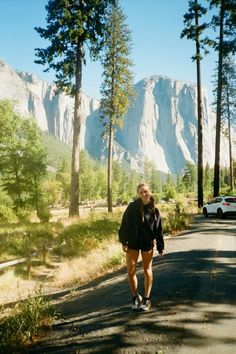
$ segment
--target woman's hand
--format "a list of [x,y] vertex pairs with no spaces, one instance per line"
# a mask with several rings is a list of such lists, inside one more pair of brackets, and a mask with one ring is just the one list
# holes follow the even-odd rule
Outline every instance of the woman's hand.
[[126,254],[128,251],[128,245],[122,245],[122,249]]
[[157,255],[160,257],[164,256],[163,255],[163,249],[162,251],[158,251],[159,254]]

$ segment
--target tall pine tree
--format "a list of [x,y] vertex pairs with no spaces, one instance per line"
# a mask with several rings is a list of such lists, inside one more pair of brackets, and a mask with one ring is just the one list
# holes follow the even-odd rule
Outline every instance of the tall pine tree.
[[102,58],[103,70],[103,82],[101,88],[101,94],[102,96],[100,108],[101,116],[103,120],[104,129],[104,133],[108,135],[108,174],[107,193],[108,211],[112,213],[112,170],[113,148],[113,140],[116,129],[122,127],[124,116],[130,104],[130,99],[134,96],[133,85],[133,76],[131,71],[132,61],[130,58],[131,48],[131,34],[125,22],[126,18],[120,6],[117,0],[114,5],[111,6],[109,10],[104,51]]
[[181,37],[187,37],[187,38],[195,41],[196,52],[192,59],[196,61],[197,77],[197,103],[198,125],[198,206],[199,208],[203,206],[203,143],[202,120],[202,106],[201,83],[201,67],[200,63],[202,58],[201,51],[204,47],[205,39],[201,38],[202,32],[206,29],[208,25],[204,23],[200,25],[199,20],[202,16],[206,14],[207,9],[199,4],[197,0],[190,0],[189,3],[189,7],[188,12],[184,16],[184,21],[185,27],[181,34]]
[[233,167],[232,144],[232,135],[231,137],[232,123],[236,121],[236,103],[235,99],[236,95],[236,64],[232,57],[230,56],[223,59],[223,66],[222,77],[223,81],[222,86],[222,119],[227,122],[227,133],[229,145],[230,176],[229,181],[230,186],[230,190],[233,191],[234,187]]
[[215,7],[219,9],[219,15],[212,18],[212,25],[214,29],[218,28],[218,37],[216,41],[210,41],[216,51],[218,52],[218,58],[217,69],[218,73],[217,80],[217,92],[216,115],[216,128],[215,151],[214,178],[214,189],[213,193],[215,196],[219,195],[220,189],[220,147],[221,127],[222,105],[223,63],[225,58],[231,53],[235,54],[236,50],[236,18],[235,14],[236,10],[236,5],[235,0],[209,0],[210,4],[210,7],[214,8]]
[[71,183],[69,216],[79,215],[79,177],[80,167],[79,163],[80,159],[80,134],[82,118],[81,106],[82,84],[82,67],[85,62],[85,43],[88,47],[93,59],[100,49],[103,37],[106,17],[106,12],[108,4],[113,2],[113,0],[49,0],[46,7],[47,13],[47,27],[44,29],[39,27],[35,29],[43,39],[49,40],[50,44],[46,49],[36,48],[37,63],[48,66],[45,71],[52,69],[56,71],[56,84],[59,90],[64,90],[74,96],[74,111],[73,134],[72,160],[71,167]]

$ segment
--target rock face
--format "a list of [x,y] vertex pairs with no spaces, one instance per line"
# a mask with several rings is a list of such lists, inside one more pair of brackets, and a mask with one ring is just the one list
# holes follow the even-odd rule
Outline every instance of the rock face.
[[[186,161],[197,162],[197,125],[196,90],[195,86],[184,82],[180,82],[166,77],[157,76],[153,76],[139,82],[136,86],[137,98],[134,107],[130,109],[126,117],[123,130],[119,135],[118,141],[134,156],[141,161],[143,156],[154,163],[157,169],[165,172],[176,173],[182,171]],[[213,130],[213,116],[208,106],[206,93],[203,88],[203,119],[204,141],[204,160],[212,165],[214,153],[213,148],[213,141],[214,137]]]
[[[144,161],[151,161],[157,170],[168,173],[182,173],[186,160],[197,164],[197,108],[196,104],[197,92],[195,85],[161,76],[153,76],[142,80],[135,85],[137,95],[134,103],[125,116],[123,129],[116,132],[114,147],[114,156],[121,161],[125,161],[133,168],[140,170],[143,165]],[[0,61],[0,99],[7,98],[16,101],[19,112],[23,115],[32,115],[37,121],[40,128],[54,135],[62,141],[71,144],[72,140],[73,99],[63,93],[54,95],[55,86],[39,79],[34,75],[15,71],[7,65]],[[107,155],[107,143],[101,138],[102,124],[99,118],[99,101],[83,94],[82,106],[83,118],[81,133],[81,148],[85,148],[93,158],[104,159]],[[203,109],[203,158],[204,166],[207,162],[213,167],[214,159],[215,118],[209,107],[206,91],[203,87],[202,97]],[[226,138],[222,137],[221,150],[221,164],[228,165],[228,144]]]
[[[62,141],[69,144],[72,142],[73,105],[75,101],[71,97],[62,93],[55,95],[55,85],[50,84],[29,73],[17,72],[1,61],[0,62],[0,80],[1,84],[0,89],[0,99],[6,98],[15,101],[20,114],[26,116],[33,116],[42,130],[46,131],[55,136]],[[81,147],[84,148],[84,141],[86,126],[86,117],[90,115],[99,105],[99,101],[83,94],[82,106],[83,114],[83,120],[81,130]]]

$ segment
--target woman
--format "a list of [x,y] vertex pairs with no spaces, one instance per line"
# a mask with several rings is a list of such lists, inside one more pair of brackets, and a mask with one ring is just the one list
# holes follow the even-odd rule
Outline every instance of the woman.
[[[129,204],[124,213],[119,231],[119,240],[122,244],[123,251],[126,252],[126,257],[128,277],[130,287],[132,295],[132,310],[136,310],[140,309],[147,312],[151,306],[150,296],[153,282],[152,265],[154,242],[156,240],[157,249],[161,257],[163,254],[164,244],[160,213],[156,207],[148,185],[143,183],[137,187],[137,191],[139,198]],[[144,295],[143,299],[138,293],[138,282],[136,274],[136,267],[140,251],[142,256],[142,261],[144,273]]]

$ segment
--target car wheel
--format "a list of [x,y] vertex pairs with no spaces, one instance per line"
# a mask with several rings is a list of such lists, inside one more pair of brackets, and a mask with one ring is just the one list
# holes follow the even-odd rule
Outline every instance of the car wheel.
[[208,217],[208,213],[206,208],[203,208],[203,215],[206,217]]
[[222,209],[218,208],[220,209],[217,209],[217,216],[219,219],[224,218],[224,215]]

